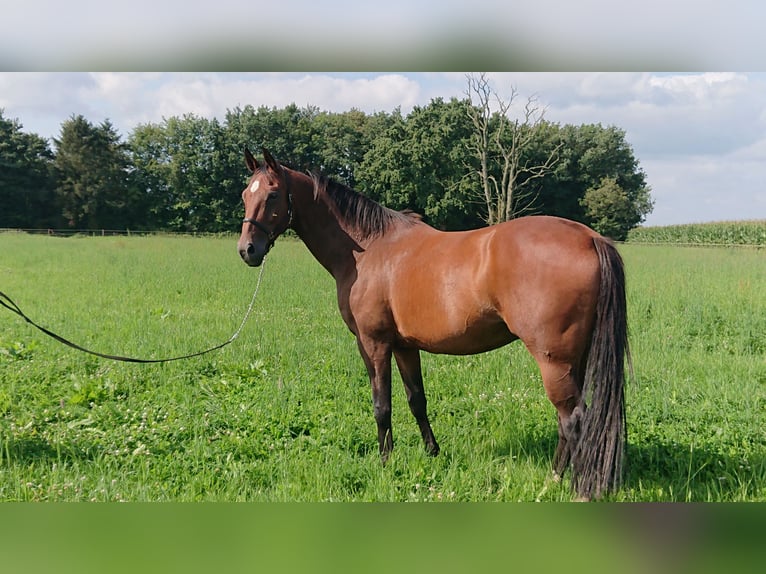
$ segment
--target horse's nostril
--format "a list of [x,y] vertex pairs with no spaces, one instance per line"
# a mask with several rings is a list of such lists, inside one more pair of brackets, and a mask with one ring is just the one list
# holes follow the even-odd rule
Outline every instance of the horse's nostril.
[[254,253],[255,249],[253,244],[252,243],[248,243],[247,246],[247,253],[248,255],[252,255]]

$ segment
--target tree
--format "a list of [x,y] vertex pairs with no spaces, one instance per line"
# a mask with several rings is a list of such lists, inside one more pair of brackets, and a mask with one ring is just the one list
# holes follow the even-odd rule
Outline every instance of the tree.
[[594,226],[598,217],[585,212],[588,204],[584,199],[588,190],[600,188],[606,179],[613,179],[618,187],[625,193],[634,215],[624,220],[624,225],[634,226],[641,222],[654,206],[650,197],[650,189],[646,183],[646,177],[625,137],[625,131],[613,126],[604,127],[599,124],[586,124],[581,126],[566,125],[559,128],[561,140],[564,144],[560,151],[561,159],[553,170],[552,177],[541,180],[539,199],[543,212],[562,216]]
[[409,160],[406,148],[406,121],[400,108],[396,108],[388,117],[387,125],[376,134],[370,141],[362,162],[357,171],[356,175],[361,191],[371,198],[393,209],[416,209],[414,202],[414,183],[410,177]]
[[23,228],[55,227],[58,221],[57,216],[58,210],[56,204],[51,173],[52,153],[46,140],[35,134],[22,133],[22,124],[17,120],[3,118],[4,110],[0,107],[0,227]]
[[436,97],[426,106],[416,106],[405,119],[397,109],[388,125],[373,141],[359,170],[358,178],[365,193],[393,209],[411,209],[424,215],[429,223],[440,229],[464,229],[482,224],[470,199],[478,192],[465,177],[466,154],[466,141],[471,135],[471,127],[466,109],[470,104],[465,100],[452,99],[448,102]]
[[164,125],[169,163],[167,171],[169,194],[167,198],[169,228],[176,231],[223,231],[232,228],[235,223],[234,208],[239,202],[238,192],[243,188],[239,185],[236,193],[230,193],[232,183],[225,157],[224,130],[216,119],[210,120],[188,113],[181,118],[175,117],[165,120]]
[[[124,145],[109,121],[95,127],[79,115],[63,123],[54,161],[60,207],[72,227],[214,232],[236,229],[241,221],[240,193],[248,177],[243,165],[243,147],[258,151],[264,144],[280,161],[297,170],[312,170],[327,174],[394,209],[413,209],[439,229],[467,229],[533,212],[558,215],[607,229],[604,204],[621,213],[613,216],[609,233],[618,237],[624,227],[638,224],[653,206],[644,175],[622,130],[598,125],[562,126],[546,121],[535,97],[528,99],[517,121],[508,117],[518,92],[514,89],[509,99],[501,100],[492,89],[485,75],[467,77],[477,106],[468,98],[434,99],[426,106],[417,106],[405,117],[400,109],[368,115],[356,109],[341,113],[324,112],[313,106],[276,108],[246,106],[227,111],[225,122],[189,115],[164,119],[161,123],[138,125]],[[7,207],[0,215],[16,214],[24,204],[20,190],[35,186],[6,183],[0,191],[0,204]],[[16,124],[1,120],[0,160],[11,166],[9,141],[22,150]],[[45,164],[45,141],[33,138],[24,141],[37,151],[38,167]],[[0,171],[0,183],[8,180],[10,169]],[[629,209],[614,185],[626,196]]]
[[502,99],[491,86],[486,73],[466,75],[468,85],[466,94],[473,105],[466,108],[475,130],[468,146],[478,160],[479,166],[477,171],[486,208],[486,221],[490,225],[537,211],[535,194],[531,182],[549,173],[557,161],[560,143],[550,150],[546,157],[537,162],[529,161],[530,156],[525,155],[525,150],[535,138],[540,127],[544,125],[545,109],[540,106],[535,96],[529,97],[525,105],[522,118],[511,119],[509,114],[519,92],[513,87],[508,98]]
[[143,124],[136,127],[128,139],[135,171],[131,180],[142,195],[147,208],[147,217],[154,227],[182,232],[219,232],[234,229],[241,220],[239,193],[244,185],[244,173],[241,149],[235,158],[227,130],[216,119],[210,120],[191,114],[180,117],[171,117],[158,124]]
[[108,120],[96,127],[82,116],[73,116],[62,124],[60,137],[54,140],[56,151],[54,163],[57,183],[56,189],[65,219],[70,227],[85,229],[129,229],[133,222],[131,203],[131,189],[128,184],[129,159],[126,148],[112,124]]
[[256,109],[251,105],[227,111],[225,122],[226,130],[233,148],[239,156],[238,161],[242,167],[242,149],[246,145],[255,152],[265,146],[280,162],[297,170],[305,171],[319,168],[321,163],[320,153],[317,148],[318,137],[316,120],[320,113],[317,107],[300,108],[295,104],[291,104],[280,109],[263,106]]
[[316,168],[319,172],[332,176],[342,183],[352,188],[357,188],[357,173],[375,131],[374,125],[383,125],[386,121],[379,114],[370,116],[359,110],[354,109],[341,113],[332,113],[322,112],[315,117],[310,136],[315,140],[313,145],[319,162]]
[[168,229],[172,211],[171,206],[170,172],[171,158],[165,127],[159,124],[142,124],[135,127],[128,138],[128,147],[132,164],[131,185],[136,191],[135,196],[142,205],[143,217],[143,229]]
[[604,177],[599,184],[588,189],[580,202],[585,209],[585,215],[590,226],[601,234],[620,241],[625,239],[629,230],[641,222],[650,211],[652,205],[648,192],[648,188],[643,188],[642,192],[638,198],[631,199],[628,194],[618,183],[617,178],[613,177]]

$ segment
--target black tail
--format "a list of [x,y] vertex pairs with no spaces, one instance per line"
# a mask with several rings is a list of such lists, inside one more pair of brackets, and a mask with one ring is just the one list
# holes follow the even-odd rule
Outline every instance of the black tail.
[[595,324],[586,366],[583,393],[587,406],[582,423],[580,439],[572,456],[572,486],[579,496],[589,499],[598,497],[619,487],[622,476],[625,442],[627,438],[624,391],[625,383],[625,357],[630,361],[627,332],[627,319],[624,266],[618,251],[608,239],[596,238],[594,244],[599,260],[601,277]]

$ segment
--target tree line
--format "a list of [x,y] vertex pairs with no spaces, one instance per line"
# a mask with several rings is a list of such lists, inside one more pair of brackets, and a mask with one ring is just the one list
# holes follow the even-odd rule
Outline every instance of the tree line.
[[[59,228],[219,232],[239,229],[242,215],[240,193],[246,182],[242,148],[247,146],[256,151],[265,145],[279,161],[295,169],[322,172],[391,208],[416,210],[434,227],[450,230],[473,228],[525,214],[550,214],[581,221],[616,239],[621,239],[651,211],[652,203],[645,176],[622,129],[598,124],[562,125],[536,117],[534,121],[511,122],[506,114],[482,110],[469,98],[436,99],[405,114],[398,109],[370,114],[354,109],[336,114],[312,106],[260,107],[246,106],[228,110],[222,121],[190,114],[136,126],[124,140],[109,120],[95,125],[81,115],[73,115],[62,123],[59,136],[51,141],[22,131],[22,124],[0,112],[0,228]],[[503,199],[502,210],[491,190],[502,190],[512,175],[514,196]],[[486,137],[482,140],[477,121],[483,120]]]

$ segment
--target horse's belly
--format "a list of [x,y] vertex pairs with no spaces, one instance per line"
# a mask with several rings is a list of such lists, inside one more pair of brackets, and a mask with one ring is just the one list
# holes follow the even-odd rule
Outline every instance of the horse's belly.
[[517,338],[508,328],[501,318],[494,313],[481,316],[473,316],[467,315],[461,320],[450,313],[436,313],[428,318],[419,313],[418,321],[401,320],[398,324],[399,345],[418,348],[431,353],[461,355],[481,353],[506,345]]

